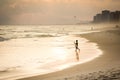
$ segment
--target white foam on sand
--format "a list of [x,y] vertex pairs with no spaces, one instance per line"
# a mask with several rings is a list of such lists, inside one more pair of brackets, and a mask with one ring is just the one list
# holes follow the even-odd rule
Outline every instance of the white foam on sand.
[[[13,39],[8,41],[0,42],[0,46],[3,46],[1,47],[0,48],[0,79],[14,79],[36,75],[37,75],[58,71],[75,65],[84,63],[92,60],[98,57],[102,54],[102,52],[98,47],[96,43],[92,43],[85,39],[80,37],[70,36],[64,36],[60,37],[55,37],[33,38],[29,38]],[[76,58],[76,55],[74,46],[74,42],[76,39],[79,40],[79,46],[80,50],[79,57],[79,62]]]

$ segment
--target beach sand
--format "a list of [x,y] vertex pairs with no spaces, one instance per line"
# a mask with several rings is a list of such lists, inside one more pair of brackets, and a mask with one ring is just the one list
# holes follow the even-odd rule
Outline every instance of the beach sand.
[[103,55],[102,55],[99,57],[89,62],[78,65],[75,66],[61,71],[50,73],[44,75],[40,75],[27,78],[19,79],[20,80],[120,80],[120,28],[113,28],[112,30],[108,30],[99,32],[90,33],[86,34],[76,35],[74,36],[81,36],[87,39],[91,42],[96,42],[101,50],[103,51]]

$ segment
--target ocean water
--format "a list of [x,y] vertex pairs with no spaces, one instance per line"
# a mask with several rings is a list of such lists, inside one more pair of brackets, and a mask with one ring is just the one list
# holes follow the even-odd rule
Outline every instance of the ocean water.
[[[98,57],[102,54],[102,52],[98,47],[96,43],[94,43],[88,42],[88,40],[79,36],[80,37],[76,37],[75,34],[82,34],[99,31],[105,29],[107,29],[107,27],[103,26],[97,26],[97,27],[93,25],[18,25],[1,25],[0,28],[0,80],[4,80],[15,79],[33,75],[42,74],[48,73],[61,70],[75,65],[84,63],[94,59]],[[76,58],[76,54],[75,51],[74,42],[75,40],[79,40],[79,46],[80,50],[79,57],[79,62]]]

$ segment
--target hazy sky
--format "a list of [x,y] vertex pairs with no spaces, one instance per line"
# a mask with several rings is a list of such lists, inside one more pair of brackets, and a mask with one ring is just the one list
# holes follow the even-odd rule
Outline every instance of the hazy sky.
[[102,11],[103,10],[107,9],[108,10],[114,11],[116,10],[120,10],[120,0],[0,0],[0,24],[73,24],[82,21],[87,21],[92,20],[93,16],[97,13]]

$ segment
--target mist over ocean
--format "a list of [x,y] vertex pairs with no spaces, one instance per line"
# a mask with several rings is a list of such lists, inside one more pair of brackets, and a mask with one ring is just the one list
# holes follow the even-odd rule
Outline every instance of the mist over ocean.
[[[102,30],[109,29],[109,27],[105,26],[98,25],[97,27],[94,25],[1,25],[0,28],[0,79],[4,79],[11,78],[15,77],[22,76],[37,74],[43,74],[60,70],[64,69],[68,67],[74,66],[74,65],[83,63],[93,59],[101,55],[101,51],[98,48],[97,44],[95,43],[88,42],[85,38],[73,36],[77,34],[83,34],[91,32],[101,31]],[[75,40],[79,40],[79,48],[81,49],[80,56],[80,60],[78,61],[76,60],[75,53],[74,42]]]

